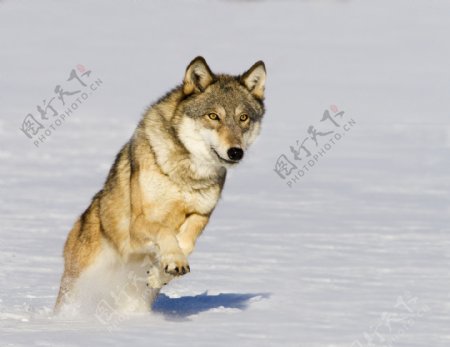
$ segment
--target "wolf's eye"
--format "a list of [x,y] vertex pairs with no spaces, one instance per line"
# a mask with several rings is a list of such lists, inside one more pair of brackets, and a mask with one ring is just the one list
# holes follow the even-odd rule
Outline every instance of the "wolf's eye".
[[248,116],[247,114],[242,114],[240,117],[240,121],[243,122],[247,121],[249,117]]
[[220,120],[219,116],[215,113],[209,113],[208,116],[211,120],[215,120],[216,121]]

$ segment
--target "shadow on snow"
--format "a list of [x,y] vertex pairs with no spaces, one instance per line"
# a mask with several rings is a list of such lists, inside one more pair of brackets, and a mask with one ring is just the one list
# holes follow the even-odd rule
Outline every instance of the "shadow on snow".
[[178,298],[171,298],[164,294],[160,294],[153,305],[152,312],[161,313],[168,318],[176,319],[177,318],[186,318],[192,315],[198,314],[202,312],[217,308],[228,308],[244,310],[246,309],[253,298],[269,298],[270,294],[268,293],[249,293],[245,294],[227,293],[223,293],[216,295],[210,295],[206,292],[199,295],[193,296],[186,296]]

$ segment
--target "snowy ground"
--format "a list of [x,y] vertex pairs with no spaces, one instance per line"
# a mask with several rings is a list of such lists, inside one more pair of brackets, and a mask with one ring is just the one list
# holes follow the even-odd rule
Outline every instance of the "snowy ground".
[[[13,346],[210,345],[353,346],[377,346],[450,346],[450,223],[450,123],[447,103],[450,92],[449,2],[428,0],[372,1],[140,1],[40,1],[0,1],[0,238],[0,346]],[[214,70],[239,73],[261,58],[268,68],[267,111],[263,132],[242,166],[230,173],[222,200],[190,261],[193,272],[165,288],[151,316],[129,317],[116,327],[92,317],[68,321],[51,315],[63,265],[61,255],[63,243],[72,224],[102,183],[117,151],[131,134],[145,107],[181,80],[185,65],[198,54],[204,55]],[[35,107],[52,96],[58,83],[69,90],[79,82],[66,81],[71,70],[80,64],[93,72],[89,78],[104,82],[38,148],[19,129],[28,112],[41,119]],[[346,113],[337,121],[357,123],[291,187],[273,171],[278,157],[283,154],[296,165],[289,147],[304,139],[311,124],[322,130],[322,114],[333,105]]]

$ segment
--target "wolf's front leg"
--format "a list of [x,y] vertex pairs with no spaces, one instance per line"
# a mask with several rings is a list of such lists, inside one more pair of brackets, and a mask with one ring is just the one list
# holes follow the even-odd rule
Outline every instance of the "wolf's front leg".
[[[192,252],[197,239],[209,220],[209,216],[193,214],[188,217],[180,228],[179,232],[176,236],[170,233],[166,230],[164,233],[160,232],[162,236],[158,242],[160,254],[159,259],[147,273],[149,275],[148,280],[149,287],[156,288],[161,288],[172,280],[176,276],[182,275],[187,272],[190,272],[190,268],[187,262],[187,256]],[[182,263],[186,258],[186,265],[184,268],[186,272],[183,272],[183,266],[175,265],[180,263],[180,258]],[[173,260],[178,258],[178,262]],[[173,264],[170,268],[168,264]],[[178,273],[176,270],[178,266]],[[170,271],[175,269],[175,271]]]
[[175,236],[167,233],[167,231],[162,235],[158,235],[158,242],[159,250],[157,260],[147,272],[148,276],[147,286],[155,289],[159,289],[170,282],[174,278],[185,274],[191,271],[186,256],[181,249]]
[[147,278],[147,286],[154,289],[160,289],[164,286],[168,284],[174,277],[174,276],[167,273],[160,266],[160,264],[154,264],[147,272],[148,277]]
[[176,235],[172,233],[165,232],[159,234],[157,242],[160,250],[160,257],[159,262],[161,267],[165,273],[175,276],[183,275],[190,272],[190,267],[188,263],[187,256],[183,252],[178,243]]
[[187,256],[191,254],[193,250],[198,237],[199,237],[209,220],[209,216],[193,213],[188,217],[180,228],[180,230],[177,236],[177,240],[180,247],[184,254]]

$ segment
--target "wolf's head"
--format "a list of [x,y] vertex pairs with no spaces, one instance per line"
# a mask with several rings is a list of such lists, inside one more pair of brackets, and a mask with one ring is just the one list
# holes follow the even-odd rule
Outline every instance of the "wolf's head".
[[264,63],[259,61],[243,74],[238,76],[234,76],[212,73],[204,58],[198,56],[187,67],[182,88],[184,99],[179,104],[175,112],[176,130],[179,139],[191,154],[193,158],[207,165],[228,167],[239,162],[243,157],[250,144],[254,141],[259,132],[264,109],[263,103],[266,74]]

